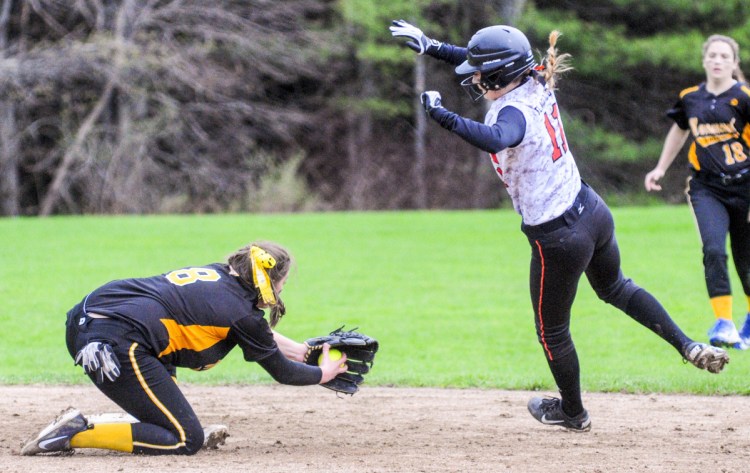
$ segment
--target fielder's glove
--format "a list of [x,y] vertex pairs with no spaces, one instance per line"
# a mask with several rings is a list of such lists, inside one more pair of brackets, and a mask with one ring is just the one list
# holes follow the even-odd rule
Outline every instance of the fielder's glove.
[[425,35],[422,30],[402,19],[400,20],[394,20],[389,28],[393,37],[402,37],[410,39],[404,44],[420,55],[436,52],[442,44],[441,42],[430,38]]
[[318,366],[318,360],[322,353],[323,344],[328,343],[332,349],[337,349],[346,355],[347,372],[342,373],[326,383],[322,384],[323,387],[339,392],[352,395],[358,391],[360,385],[364,380],[364,375],[368,373],[373,364],[374,358],[379,346],[378,340],[355,331],[343,331],[342,327],[325,336],[308,339],[305,343],[309,348],[304,360],[307,365]]
[[441,94],[436,91],[426,91],[421,94],[420,100],[426,112],[429,114],[431,110],[438,108],[444,108],[442,104]]
[[75,364],[80,364],[87,374],[95,373],[97,384],[103,384],[105,376],[110,381],[114,381],[120,376],[120,363],[109,344],[102,342],[90,342],[78,352],[75,360]]

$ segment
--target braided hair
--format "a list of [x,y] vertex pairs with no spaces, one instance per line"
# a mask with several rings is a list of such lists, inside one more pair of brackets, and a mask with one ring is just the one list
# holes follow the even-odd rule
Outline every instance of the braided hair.
[[545,80],[548,90],[555,90],[557,81],[557,76],[574,68],[568,64],[571,57],[569,53],[559,54],[556,47],[557,40],[561,34],[558,30],[553,30],[549,35],[549,47],[546,55],[542,60],[542,74]]

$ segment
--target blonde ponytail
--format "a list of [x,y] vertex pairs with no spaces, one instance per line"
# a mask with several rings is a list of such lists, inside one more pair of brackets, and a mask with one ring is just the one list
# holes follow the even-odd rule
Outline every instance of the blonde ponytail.
[[553,30],[549,35],[549,47],[547,50],[547,54],[542,61],[543,69],[542,73],[548,89],[553,90],[556,88],[557,76],[574,68],[568,64],[572,55],[566,53],[558,55],[556,44],[557,40],[561,34],[558,30]]

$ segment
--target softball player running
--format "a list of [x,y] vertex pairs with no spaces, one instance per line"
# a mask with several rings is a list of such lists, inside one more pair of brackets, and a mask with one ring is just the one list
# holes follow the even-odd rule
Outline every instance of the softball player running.
[[[672,163],[691,132],[693,137],[688,156],[693,176],[689,179],[687,195],[702,240],[704,273],[715,322],[708,332],[709,342],[713,345],[746,349],[750,344],[750,159],[750,90],[739,67],[739,48],[733,38],[714,34],[703,44],[703,66],[706,72],[706,82],[681,91],[678,102],[667,114],[674,122],[667,136],[657,166],[644,177],[646,190],[662,190],[658,183]],[[748,314],[740,331],[736,328],[732,315],[732,298],[727,261],[727,233],[730,237],[732,256],[747,300]]]
[[434,91],[423,92],[421,99],[427,113],[443,127],[490,154],[491,163],[510,194],[515,209],[522,217],[522,229],[531,245],[530,292],[538,338],[562,398],[532,398],[527,406],[533,417],[544,424],[561,426],[576,431],[588,431],[591,426],[590,416],[582,404],[578,356],[569,330],[571,310],[580,277],[585,273],[591,285],[601,299],[615,306],[671,344],[683,357],[697,367],[718,373],[730,359],[724,350],[694,341],[685,335],[655,298],[622,274],[612,215],[605,203],[590,186],[582,181],[567,142],[554,92],[556,73],[566,70],[567,55],[557,56],[555,45],[558,33],[552,32],[544,68],[537,67],[528,40],[522,32],[509,26],[493,26],[479,30],[464,48],[442,43],[429,38],[418,28],[400,19],[390,27],[393,36],[408,38],[406,45],[420,54],[427,54],[457,66],[456,74],[466,77],[461,83],[475,100],[483,97],[492,103],[483,124],[460,116],[443,107],[440,94]]
[[[23,455],[68,451],[74,448],[96,448],[143,454],[195,454],[204,444],[206,437],[198,417],[176,383],[176,366],[201,370],[209,369],[224,358],[234,347],[239,346],[246,361],[259,363],[278,383],[294,385],[312,385],[327,382],[346,370],[345,355],[338,361],[329,360],[327,344],[323,349],[323,362],[319,368],[302,363],[308,348],[272,330],[286,310],[280,296],[293,261],[286,249],[272,242],[257,242],[240,249],[228,258],[228,262],[181,269],[153,277],[112,281],[90,293],[67,314],[66,339],[68,351],[102,392],[138,421],[92,424],[76,409],[67,410],[21,449]],[[265,320],[263,309],[270,309],[270,324]]]

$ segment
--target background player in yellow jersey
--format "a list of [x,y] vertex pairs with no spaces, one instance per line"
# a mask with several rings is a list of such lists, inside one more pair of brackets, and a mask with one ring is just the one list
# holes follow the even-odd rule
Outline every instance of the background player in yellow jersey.
[[[644,177],[646,190],[662,190],[658,183],[691,133],[693,139],[689,151],[689,161],[693,174],[689,181],[688,198],[698,226],[703,248],[703,263],[708,293],[716,320],[708,333],[710,344],[745,349],[750,345],[750,158],[750,90],[739,67],[739,48],[733,38],[713,34],[703,45],[703,66],[706,72],[706,82],[683,90],[677,103],[667,114],[675,121],[668,133],[657,166]],[[748,313],[739,333],[732,318],[732,299],[727,259],[727,235],[729,235],[733,259],[747,300]]]
[[[246,361],[259,363],[278,383],[294,385],[312,385],[325,383],[347,370],[345,354],[339,361],[330,361],[327,344],[323,349],[321,367],[303,363],[308,348],[305,343],[298,343],[272,330],[286,310],[280,296],[292,264],[292,258],[286,249],[272,242],[256,242],[240,249],[230,256],[227,262],[180,269],[153,277],[117,280],[108,283],[90,293],[67,314],[66,342],[70,355],[80,364],[102,392],[139,421],[133,422],[91,424],[77,409],[69,409],[22,448],[22,455],[67,451],[76,448],[98,448],[144,454],[193,454],[203,446],[205,435],[200,421],[173,378],[178,366],[199,370],[208,369],[220,361],[235,347],[240,347]],[[270,309],[270,322],[265,319],[263,309]]]

